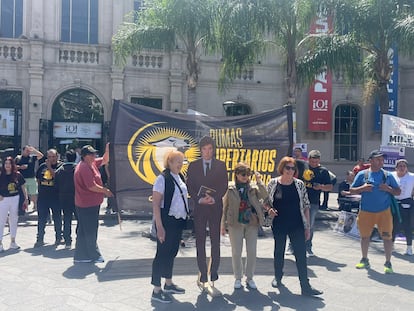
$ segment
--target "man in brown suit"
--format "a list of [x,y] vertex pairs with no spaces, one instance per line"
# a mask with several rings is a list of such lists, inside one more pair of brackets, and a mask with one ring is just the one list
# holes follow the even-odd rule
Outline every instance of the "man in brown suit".
[[[204,136],[199,143],[202,158],[190,163],[187,175],[187,185],[188,191],[195,204],[193,215],[194,217],[194,226],[196,239],[197,261],[199,272],[197,283],[201,290],[204,290],[213,297],[221,295],[221,292],[214,287],[214,283],[218,278],[218,271],[220,260],[220,227],[222,212],[222,198],[226,192],[228,183],[228,177],[226,167],[224,162],[213,158],[215,150],[215,142],[210,136]],[[208,269],[206,261],[206,248],[205,248],[207,232],[206,233],[207,223],[209,228],[211,245],[211,255]],[[210,274],[211,285],[208,281],[208,274]],[[208,188],[213,190],[201,191],[199,190]]]

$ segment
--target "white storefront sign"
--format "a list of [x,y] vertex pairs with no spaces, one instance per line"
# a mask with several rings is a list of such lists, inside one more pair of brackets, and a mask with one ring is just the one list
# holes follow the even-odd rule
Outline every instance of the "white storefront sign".
[[54,122],[53,129],[53,136],[56,138],[80,138],[97,139],[101,139],[102,135],[102,123],[87,123],[65,122]]

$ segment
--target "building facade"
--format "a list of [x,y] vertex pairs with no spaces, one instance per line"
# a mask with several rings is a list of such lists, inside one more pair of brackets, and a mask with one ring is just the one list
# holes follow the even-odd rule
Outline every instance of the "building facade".
[[[187,112],[186,54],[179,48],[169,54],[159,51],[144,51],[129,58],[124,69],[115,65],[111,45],[112,36],[129,13],[140,8],[144,0],[31,0],[0,0],[0,116],[0,149],[11,147],[18,151],[22,145],[29,144],[38,147],[43,151],[50,147],[56,147],[62,152],[66,147],[89,143],[101,150],[108,139],[113,99],[118,99],[176,112]],[[374,129],[374,107],[362,105],[361,88],[344,85],[339,77],[332,76],[332,101],[330,111],[333,127],[327,131],[309,131],[308,87],[299,91],[296,107],[296,140],[308,144],[309,149],[320,149],[323,155],[323,163],[339,172],[345,171],[360,157],[366,156],[371,149],[378,148],[381,138],[381,132]],[[224,94],[218,91],[218,77],[220,61],[218,56],[201,56],[199,80],[196,91],[196,110],[206,114],[219,116],[262,112],[268,110],[282,107],[286,100],[283,58],[275,53],[268,55],[250,70],[241,75]],[[410,102],[414,95],[414,62],[406,59],[399,59],[398,114],[408,119],[414,119],[414,112],[410,107]]]

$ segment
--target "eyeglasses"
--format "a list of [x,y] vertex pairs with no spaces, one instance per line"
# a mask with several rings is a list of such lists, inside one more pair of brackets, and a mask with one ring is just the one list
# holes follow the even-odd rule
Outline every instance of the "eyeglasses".
[[290,166],[287,165],[283,167],[287,170],[290,170],[295,171],[296,169],[296,167],[294,166]]

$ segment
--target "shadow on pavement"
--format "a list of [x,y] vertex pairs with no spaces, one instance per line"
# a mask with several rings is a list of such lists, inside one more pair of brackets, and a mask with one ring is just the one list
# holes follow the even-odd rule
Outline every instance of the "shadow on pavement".
[[[390,286],[394,286],[406,289],[407,290],[414,291],[414,275],[402,274],[395,272],[392,274],[384,274],[382,270],[379,272],[371,268],[371,269],[368,270],[368,275],[371,279],[376,281]],[[394,271],[398,269],[398,267],[393,266]]]
[[195,304],[195,310],[213,310],[228,311],[235,310],[237,306],[237,305],[232,304],[228,302],[225,298],[225,296],[217,297],[213,299],[210,298],[207,294],[208,293],[202,292],[204,293],[200,293]]
[[277,302],[280,306],[280,308],[286,307],[293,310],[302,311],[310,311],[322,309],[326,306],[324,302],[322,297],[306,297],[299,294],[292,293],[287,287],[284,286],[279,289],[275,289],[275,292],[269,292],[269,297],[272,301]]
[[23,250],[28,253],[29,253],[33,256],[41,256],[53,259],[69,258],[74,256],[74,249],[66,249],[61,245],[56,248],[53,244],[49,245],[50,244],[47,244],[42,247],[34,248],[28,248]]
[[[140,278],[151,278],[152,263],[153,259],[151,258],[146,258],[144,259],[137,259],[115,260],[108,261],[105,267],[99,271],[98,280],[101,282],[123,279]],[[194,280],[196,280],[196,276],[198,272],[196,257],[182,257],[175,259],[174,268],[174,275],[194,275]],[[273,259],[269,258],[257,258],[256,269],[255,275],[267,275],[271,277],[273,276]],[[219,274],[224,275],[232,275],[232,265],[230,257],[221,257]],[[284,269],[285,275],[297,276],[296,264],[290,260],[286,260]],[[310,277],[315,274],[310,270],[309,275]]]
[[95,265],[91,263],[81,263],[79,264],[74,264],[65,271],[64,271],[62,275],[66,278],[71,279],[84,279],[89,275],[94,274],[99,275],[101,268],[100,268]]
[[308,258],[307,261],[308,268],[311,266],[319,266],[326,267],[327,270],[333,272],[340,272],[341,270],[341,268],[343,268],[347,266],[346,264],[342,263],[335,262],[325,258],[319,257],[310,257],[312,258]]
[[279,308],[268,295],[262,293],[258,290],[250,290],[245,287],[240,288],[242,289],[234,290],[231,295],[225,293],[223,296],[236,307],[242,306],[249,310],[263,310],[267,307],[273,307],[272,310],[278,310]]

